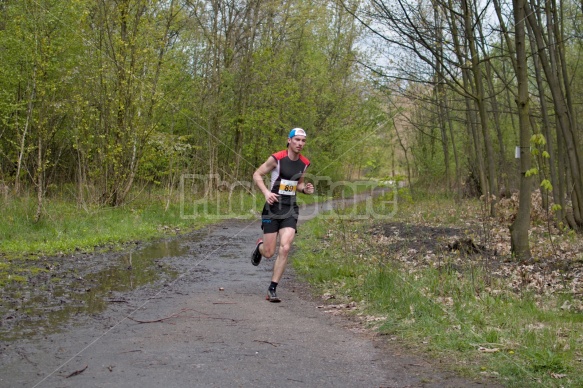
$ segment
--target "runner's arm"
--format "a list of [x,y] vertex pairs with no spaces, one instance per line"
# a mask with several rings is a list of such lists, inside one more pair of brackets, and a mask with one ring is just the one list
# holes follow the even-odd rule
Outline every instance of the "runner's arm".
[[308,183],[304,182],[304,180],[303,175],[299,180],[297,190],[305,194],[313,194],[314,192],[314,187],[312,183]]
[[255,183],[261,191],[265,197],[266,201],[270,204],[272,204],[279,201],[278,195],[270,191],[265,184],[262,177],[268,174],[277,167],[277,163],[275,159],[271,156],[253,173],[253,179]]

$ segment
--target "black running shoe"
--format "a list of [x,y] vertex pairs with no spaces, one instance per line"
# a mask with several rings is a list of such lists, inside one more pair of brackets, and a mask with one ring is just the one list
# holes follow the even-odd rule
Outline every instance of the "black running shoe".
[[278,303],[282,301],[277,297],[276,292],[275,290],[268,289],[268,294],[267,292],[266,300],[273,303]]
[[262,257],[262,256],[259,249],[260,244],[264,243],[262,242],[264,241],[260,238],[259,238],[256,243],[256,246],[251,256],[251,262],[254,266],[258,266],[261,261]]

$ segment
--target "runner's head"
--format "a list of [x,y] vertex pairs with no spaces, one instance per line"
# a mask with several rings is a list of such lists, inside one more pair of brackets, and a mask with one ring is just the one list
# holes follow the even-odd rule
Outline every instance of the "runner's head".
[[289,133],[287,146],[289,147],[291,145],[295,147],[300,146],[299,150],[295,150],[298,152],[302,149],[307,137],[305,130],[301,128],[293,128]]

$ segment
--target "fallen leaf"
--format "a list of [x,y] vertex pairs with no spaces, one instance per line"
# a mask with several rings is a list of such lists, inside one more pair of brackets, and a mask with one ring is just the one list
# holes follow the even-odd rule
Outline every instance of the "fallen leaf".
[[490,348],[480,347],[477,349],[481,352],[486,353],[495,353],[500,351],[500,349],[496,348]]

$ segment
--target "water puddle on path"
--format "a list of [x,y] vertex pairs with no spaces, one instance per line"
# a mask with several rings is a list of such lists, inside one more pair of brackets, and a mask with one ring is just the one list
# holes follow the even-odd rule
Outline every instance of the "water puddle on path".
[[[106,262],[108,256],[50,259],[42,264],[46,267],[40,273],[30,276],[28,283],[13,283],[5,286],[0,299],[0,340],[10,340],[28,338],[60,331],[75,318],[102,312],[110,304],[124,304],[129,302],[121,292],[126,292],[161,279],[171,279],[178,275],[163,262],[162,258],[185,255],[189,250],[179,239],[155,243]],[[75,260],[75,263],[62,263],[67,260]]]

